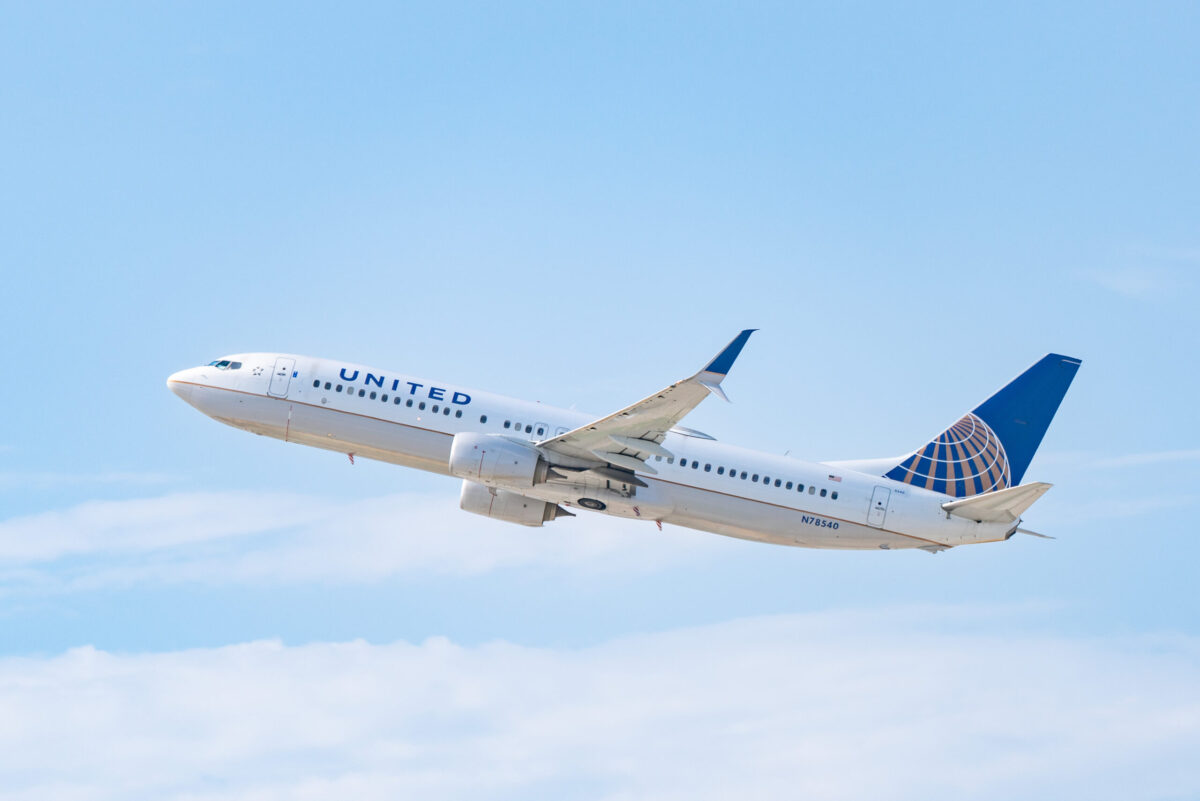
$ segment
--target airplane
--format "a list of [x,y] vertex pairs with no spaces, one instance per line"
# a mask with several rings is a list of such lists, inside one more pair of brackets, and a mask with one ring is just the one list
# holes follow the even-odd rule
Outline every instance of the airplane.
[[1052,486],[1044,482],[1020,483],[1082,361],[1050,353],[916,451],[892,458],[814,463],[726,444],[679,422],[709,394],[728,401],[722,382],[755,329],[742,331],[698,372],[603,418],[358,364],[280,353],[247,353],[228,356],[170,375],[166,385],[190,405],[224,424],[269,437],[366,458],[461,478],[460,508],[485,517],[536,527],[582,510],[690,528],[763,543],[833,549],[920,549],[933,553],[960,545],[1009,540],[1017,531],[1044,537],[1021,527],[1021,515]]

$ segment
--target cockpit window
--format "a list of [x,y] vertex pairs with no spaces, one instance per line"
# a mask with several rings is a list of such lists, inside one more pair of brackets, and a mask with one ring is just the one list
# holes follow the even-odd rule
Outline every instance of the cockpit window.
[[214,360],[207,366],[214,366],[218,369],[223,370],[236,370],[242,368],[242,362],[227,360]]

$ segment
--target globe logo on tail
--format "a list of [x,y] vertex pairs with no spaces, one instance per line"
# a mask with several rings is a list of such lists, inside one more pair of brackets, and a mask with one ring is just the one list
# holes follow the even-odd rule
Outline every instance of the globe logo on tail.
[[913,454],[887,473],[886,477],[908,484],[955,497],[967,497],[1006,488],[1011,485],[1011,474],[1003,445],[990,426],[974,413],[968,413],[924,448]]

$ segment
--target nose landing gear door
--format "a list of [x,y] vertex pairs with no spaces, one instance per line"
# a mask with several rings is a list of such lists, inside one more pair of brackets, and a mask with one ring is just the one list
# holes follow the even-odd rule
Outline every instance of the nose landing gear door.
[[295,359],[287,357],[278,357],[275,362],[267,394],[278,397],[286,397],[294,371]]

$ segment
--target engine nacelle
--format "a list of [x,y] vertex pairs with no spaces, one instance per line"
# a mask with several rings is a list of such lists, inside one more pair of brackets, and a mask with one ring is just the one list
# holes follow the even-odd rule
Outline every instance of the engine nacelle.
[[491,518],[533,527],[541,527],[543,523],[554,519],[561,514],[570,515],[555,504],[523,496],[517,493],[499,489],[495,489],[464,479],[460,499],[460,507],[465,511]]
[[492,487],[527,488],[546,481],[548,464],[533,447],[498,435],[466,432],[453,436],[449,462],[450,472],[455,476]]

